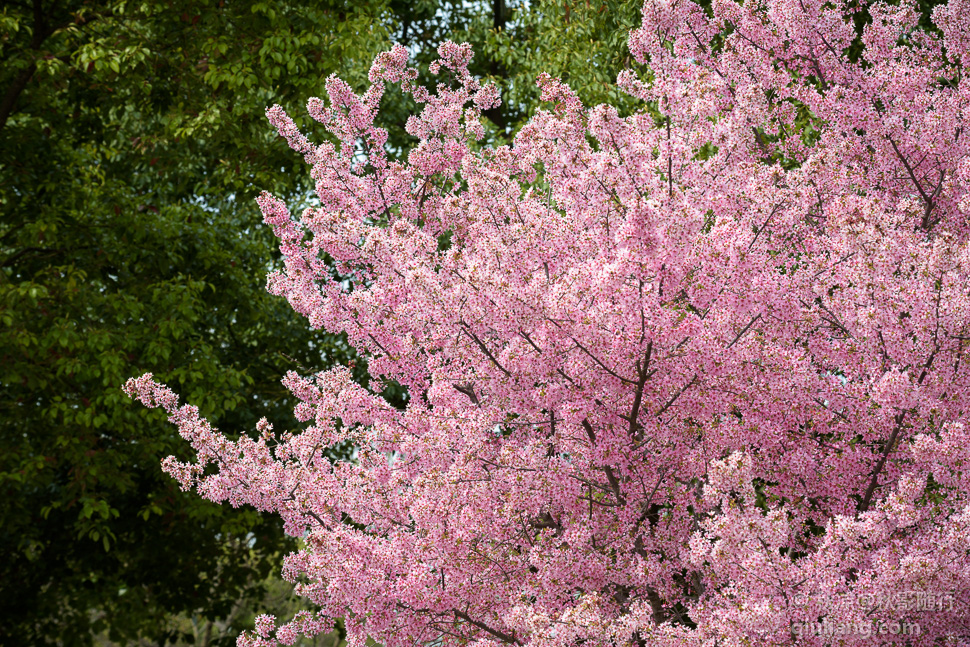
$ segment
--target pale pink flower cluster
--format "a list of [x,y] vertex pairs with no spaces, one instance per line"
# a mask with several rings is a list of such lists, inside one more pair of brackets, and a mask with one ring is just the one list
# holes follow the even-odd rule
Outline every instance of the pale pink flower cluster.
[[[308,112],[335,134],[338,144],[311,145],[278,106],[267,114],[292,147],[310,160],[320,205],[292,218],[282,202],[265,193],[258,202],[281,242],[285,265],[267,284],[317,327],[347,335],[379,381],[397,381],[409,391],[404,411],[354,383],[347,368],[285,379],[307,428],[278,436],[264,419],[257,439],[229,440],[147,374],[125,386],[147,406],[163,406],[198,453],[198,463],[165,462],[166,470],[210,499],[275,511],[306,547],[287,558],[284,573],[320,611],[278,628],[266,617],[242,643],[255,646],[327,630],[326,618],[345,618],[350,644],[489,646],[827,644],[836,640],[803,627],[918,623],[912,646],[970,642],[970,216],[970,86],[961,74],[970,41],[970,4],[957,0],[933,10],[937,32],[918,28],[915,3],[870,3],[858,61],[846,53],[856,38],[849,7],[823,0],[713,0],[710,13],[686,0],[649,0],[629,46],[653,76],[622,75],[620,86],[656,108],[623,118],[611,106],[584,107],[569,87],[545,75],[538,81],[551,109],[538,112],[509,147],[480,148],[482,110],[495,106],[498,94],[469,75],[470,47],[446,42],[432,70],[444,79],[433,92],[417,85],[402,46],[377,58],[362,96],[337,79],[328,81],[329,104],[311,99]],[[398,83],[423,106],[407,127],[420,141],[401,164],[384,153],[387,134],[373,124],[385,83]],[[954,606],[920,611],[833,605],[834,600],[914,591],[950,596]],[[350,440],[357,449],[353,461],[330,460],[326,448]],[[839,635],[841,645],[868,644],[869,636]]]

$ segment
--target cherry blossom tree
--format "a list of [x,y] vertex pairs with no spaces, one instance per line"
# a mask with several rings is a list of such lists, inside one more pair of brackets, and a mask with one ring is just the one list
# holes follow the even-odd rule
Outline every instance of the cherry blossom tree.
[[[343,333],[368,360],[371,386],[359,386],[346,368],[285,378],[306,429],[279,434],[261,420],[258,437],[227,438],[150,375],[128,381],[126,391],[149,407],[163,407],[198,454],[194,464],[167,460],[163,469],[207,498],[278,513],[306,548],[288,557],[284,572],[319,609],[281,625],[263,615],[243,645],[289,644],[344,617],[350,643],[531,646],[615,645],[868,644],[877,639],[923,645],[970,641],[970,217],[970,86],[961,74],[970,52],[970,1],[956,0],[932,10],[932,29],[920,29],[915,5],[870,3],[865,20],[853,21],[859,5],[813,0],[714,0],[708,10],[685,0],[648,0],[629,49],[649,73],[624,72],[618,84],[645,107],[625,118],[608,105],[585,108],[571,89],[552,77],[538,79],[549,110],[539,111],[508,148],[482,146],[481,112],[498,105],[497,91],[469,75],[470,47],[445,42],[431,71],[442,79],[434,91],[419,86],[403,46],[377,57],[362,96],[334,77],[327,82],[328,102],[311,98],[307,109],[340,143],[313,145],[277,105],[267,117],[311,166],[320,205],[293,218],[280,200],[263,193],[258,204],[280,241],[286,267],[267,282],[315,327]],[[386,84],[398,84],[423,107],[407,128],[420,141],[401,163],[389,158],[374,119]],[[382,382],[407,387],[407,407],[396,409],[379,395]],[[328,459],[327,449],[342,442],[356,447],[353,460]]]

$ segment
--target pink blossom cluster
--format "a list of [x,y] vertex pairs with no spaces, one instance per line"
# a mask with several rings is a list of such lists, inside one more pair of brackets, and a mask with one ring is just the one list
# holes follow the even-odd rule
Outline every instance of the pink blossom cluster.
[[[507,147],[482,147],[481,111],[497,105],[497,92],[468,74],[469,45],[442,44],[435,90],[419,87],[403,46],[377,57],[362,96],[337,79],[328,81],[329,104],[313,98],[308,111],[334,134],[338,144],[312,145],[278,106],[267,113],[283,137],[310,161],[320,204],[293,218],[281,201],[264,193],[259,205],[279,239],[286,265],[267,284],[315,327],[347,335],[379,386],[363,389],[345,368],[285,379],[306,429],[278,435],[262,420],[258,439],[229,440],[147,374],[125,386],[147,406],[162,406],[198,454],[198,463],[165,462],[166,470],[207,498],[276,512],[306,546],[286,559],[284,574],[319,611],[278,628],[268,616],[240,644],[285,643],[328,628],[327,618],[345,618],[350,645],[447,645],[557,647],[580,645],[824,645],[835,639],[804,626],[919,624],[909,645],[970,644],[970,138],[970,84],[961,76],[970,45],[970,1],[954,0],[933,10],[934,30],[920,29],[915,2],[871,3],[860,35],[851,18],[856,4],[813,0],[712,0],[709,11],[685,0],[648,0],[629,48],[650,75],[623,74],[618,83],[646,106],[627,118],[608,105],[586,108],[568,86],[545,75],[538,81],[550,109],[539,111]],[[401,163],[389,158],[374,120],[385,83],[398,83],[423,106],[407,127],[420,141]],[[828,604],[832,600],[892,595],[920,590],[956,600],[949,608],[905,612]],[[398,410],[378,395],[381,381],[407,387],[408,405]],[[330,460],[327,448],[349,441],[357,448],[353,460]],[[868,644],[868,636],[839,635],[839,645]]]

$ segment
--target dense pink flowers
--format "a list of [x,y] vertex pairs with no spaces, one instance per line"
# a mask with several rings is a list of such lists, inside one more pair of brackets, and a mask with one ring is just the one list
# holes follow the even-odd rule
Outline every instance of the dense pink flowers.
[[[329,630],[329,618],[344,617],[351,645],[363,645],[367,635],[388,647],[425,643],[564,647],[575,645],[865,644],[889,640],[917,645],[970,642],[970,216],[970,86],[961,76],[970,34],[970,4],[957,0],[933,10],[937,32],[918,29],[915,6],[872,3],[859,57],[850,10],[822,0],[713,1],[711,13],[684,0],[648,0],[630,49],[653,73],[648,80],[627,71],[619,84],[656,108],[623,118],[609,105],[586,109],[567,86],[547,76],[538,80],[551,110],[538,112],[509,147],[481,148],[481,110],[495,106],[498,94],[469,75],[470,47],[446,42],[433,69],[445,79],[433,92],[417,86],[402,46],[377,58],[363,96],[334,78],[327,85],[331,103],[311,99],[309,111],[341,144],[312,145],[278,106],[267,111],[274,126],[311,164],[320,204],[294,219],[280,201],[264,193],[258,202],[281,242],[286,267],[267,284],[317,327],[343,333],[368,359],[372,376],[406,385],[410,398],[403,412],[354,382],[346,367],[283,380],[298,399],[303,432],[278,435],[264,419],[257,439],[228,440],[147,374],[125,386],[146,405],[164,407],[200,456],[195,465],[166,460],[165,469],[210,499],[277,512],[307,546],[286,560],[285,573],[319,609],[277,629],[267,616],[241,644],[256,645]],[[407,125],[420,142],[401,164],[386,157],[384,132],[372,125],[385,83],[399,83],[424,107]],[[325,448],[349,439],[358,449],[353,461],[330,461]]]

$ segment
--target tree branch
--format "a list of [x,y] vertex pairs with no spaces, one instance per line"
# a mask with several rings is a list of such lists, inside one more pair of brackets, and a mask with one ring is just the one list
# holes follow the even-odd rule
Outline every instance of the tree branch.
[[[609,465],[604,465],[602,468],[606,475],[610,485],[619,503],[623,505],[626,501],[621,492],[619,482],[614,473]],[[588,419],[584,418],[582,424],[590,440],[591,444],[595,444],[596,439],[594,431],[591,424]]]
[[18,98],[25,88],[36,71],[36,65],[32,62],[28,67],[23,70],[16,76],[0,101],[0,131],[4,128],[8,119],[13,112],[14,106]]
[[467,396],[475,406],[480,406],[479,400],[474,390],[473,385],[469,382],[462,384],[454,383],[453,388],[459,392]]
[[468,325],[462,322],[463,329],[466,333],[478,346],[482,351],[492,362],[499,369],[509,378],[513,377],[510,371],[503,367],[478,337],[469,329]]
[[[908,411],[903,411],[895,416],[894,423],[894,427],[887,442],[882,455],[873,472],[868,486],[858,507],[858,513],[861,514],[867,511],[870,505],[875,492],[878,486],[878,478],[896,444],[897,438],[902,428],[902,423],[905,416]],[[922,384],[930,369],[938,351],[938,347],[930,355],[925,364],[917,381],[918,386]]]
[[632,380],[625,378],[609,368],[598,358],[594,355],[574,338],[571,338],[575,345],[588,356],[605,371],[610,375],[616,378],[625,384],[636,385],[637,383]]
[[653,341],[648,344],[645,357],[642,366],[638,365],[638,381],[634,393],[634,399],[629,420],[629,432],[631,437],[636,435],[640,426],[637,421],[642,404],[642,398],[644,389],[646,382],[651,374],[648,370],[651,359],[653,347]]
[[514,636],[493,628],[479,621],[473,619],[463,612],[456,609],[452,611],[456,618],[463,620],[484,631],[504,642],[509,644],[520,645],[523,644]]
[[[932,196],[928,195],[920,182],[917,178],[913,169],[906,158],[902,154],[894,140],[887,134],[886,138],[890,143],[897,157],[903,165],[921,197],[923,198],[925,206],[921,227],[925,229],[928,228],[929,217],[935,205],[934,200],[936,193]],[[942,176],[941,178],[940,186],[942,186]]]
[[870,505],[875,492],[878,486],[878,478],[886,463],[891,452],[895,445],[898,435],[902,428],[902,422],[905,416],[906,412],[901,412],[894,418],[894,427],[888,440],[882,456],[879,461],[871,476],[870,482],[858,507],[858,513],[861,514],[867,511]]

